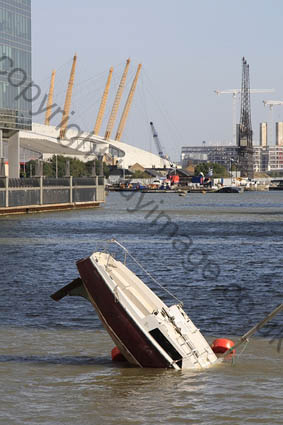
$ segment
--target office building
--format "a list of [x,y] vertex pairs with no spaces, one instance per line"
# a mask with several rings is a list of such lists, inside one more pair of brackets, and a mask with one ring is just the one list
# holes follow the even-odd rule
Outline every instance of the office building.
[[30,112],[31,108],[31,88],[28,88],[31,82],[31,0],[0,0],[0,69],[2,72],[0,76],[0,128],[5,131],[4,136],[11,131],[23,129],[31,130],[31,116]]
[[238,148],[235,146],[183,146],[181,152],[181,163],[183,167],[187,166],[188,162],[198,163],[205,162],[212,162],[220,164],[224,166],[229,170],[230,169],[231,159],[237,160],[238,156]]
[[276,122],[276,146],[283,146],[283,122]]
[[260,125],[260,146],[266,147],[268,144],[268,127],[266,122],[261,122]]
[[[18,177],[19,173],[19,155],[20,151],[18,130],[31,130],[32,126],[31,106],[31,81],[32,77],[31,64],[31,0],[0,0],[0,132],[1,142],[2,136],[8,140],[8,151],[9,173],[9,177]],[[0,147],[0,157],[3,158],[2,141]]]

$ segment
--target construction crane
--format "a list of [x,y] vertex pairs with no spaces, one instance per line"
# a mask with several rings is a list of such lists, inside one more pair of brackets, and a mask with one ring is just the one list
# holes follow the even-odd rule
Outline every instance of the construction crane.
[[254,175],[253,166],[253,135],[251,119],[250,87],[249,65],[244,57],[242,59],[242,75],[241,98],[241,108],[239,130],[238,138],[237,142],[238,148],[238,158],[240,173],[240,177],[247,177],[252,179]]
[[[218,90],[219,89],[213,91],[218,95],[225,94],[232,94],[232,126],[233,142],[235,146],[237,144],[236,137],[236,125],[237,105],[237,96],[241,93],[241,89],[236,89]],[[250,89],[250,94],[270,93],[276,91],[273,89]]]
[[264,99],[263,104],[264,102],[264,106],[269,106],[270,112],[270,127],[269,132],[270,138],[270,142],[273,143],[273,108],[274,106],[278,106],[283,105],[283,101],[270,100],[266,101]]
[[168,157],[163,151],[163,149],[161,143],[159,139],[158,134],[154,126],[153,122],[150,122],[151,130],[152,130],[153,138],[157,148],[158,153],[160,157],[160,158],[164,159],[168,159]]

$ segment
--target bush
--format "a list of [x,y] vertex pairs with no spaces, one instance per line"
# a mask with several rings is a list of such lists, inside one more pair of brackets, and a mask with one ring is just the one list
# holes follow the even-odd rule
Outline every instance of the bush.
[[217,178],[228,177],[230,176],[230,174],[225,167],[217,163],[207,162],[203,163],[199,163],[195,168],[195,176],[199,176],[201,172],[206,176],[209,172],[209,169],[213,168],[213,177]]
[[[74,177],[87,177],[92,175],[92,171],[94,160],[89,162],[85,163],[78,159],[65,157],[61,155],[57,155],[57,165],[58,177],[64,177],[66,174],[67,165],[67,161],[70,161],[70,175]],[[43,161],[43,175],[47,177],[56,177],[56,155],[53,155],[53,157],[47,161]],[[25,163],[26,177],[30,177],[35,175],[36,163],[35,159]],[[104,174],[107,178],[109,175],[109,169],[105,163],[103,163]],[[96,174],[100,173],[99,172],[99,161],[95,159],[96,167]]]

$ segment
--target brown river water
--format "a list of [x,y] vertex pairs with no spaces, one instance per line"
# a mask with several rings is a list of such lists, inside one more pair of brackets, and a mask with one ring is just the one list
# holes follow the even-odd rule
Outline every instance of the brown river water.
[[[75,261],[104,246],[104,241],[113,237],[124,243],[140,262],[168,289],[184,301],[184,309],[211,342],[216,337],[228,337],[235,340],[282,301],[283,193],[262,193],[189,195],[185,198],[172,194],[162,197],[149,194],[141,200],[142,209],[137,207],[138,197],[129,199],[117,194],[110,194],[103,209],[0,218],[0,425],[24,425],[179,424],[237,425],[248,424],[283,424],[283,346],[282,313],[251,340],[242,353],[240,348],[236,359],[201,372],[143,369],[135,368],[123,363],[112,363],[110,354],[113,344],[90,305],[83,299],[68,297],[57,303],[50,299],[51,294],[77,276]],[[177,225],[174,236],[148,214],[157,205]],[[184,243],[189,239],[191,244],[189,254]],[[171,303],[169,296],[165,294],[163,301]],[[159,296],[163,295],[160,289],[155,289]]]

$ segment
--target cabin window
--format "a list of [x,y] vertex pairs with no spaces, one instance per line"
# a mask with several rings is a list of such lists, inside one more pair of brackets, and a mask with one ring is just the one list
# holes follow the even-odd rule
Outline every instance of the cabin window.
[[160,331],[157,327],[149,332],[151,335],[155,340],[163,349],[176,363],[181,369],[182,367],[182,357],[180,354],[168,340],[161,331]]

